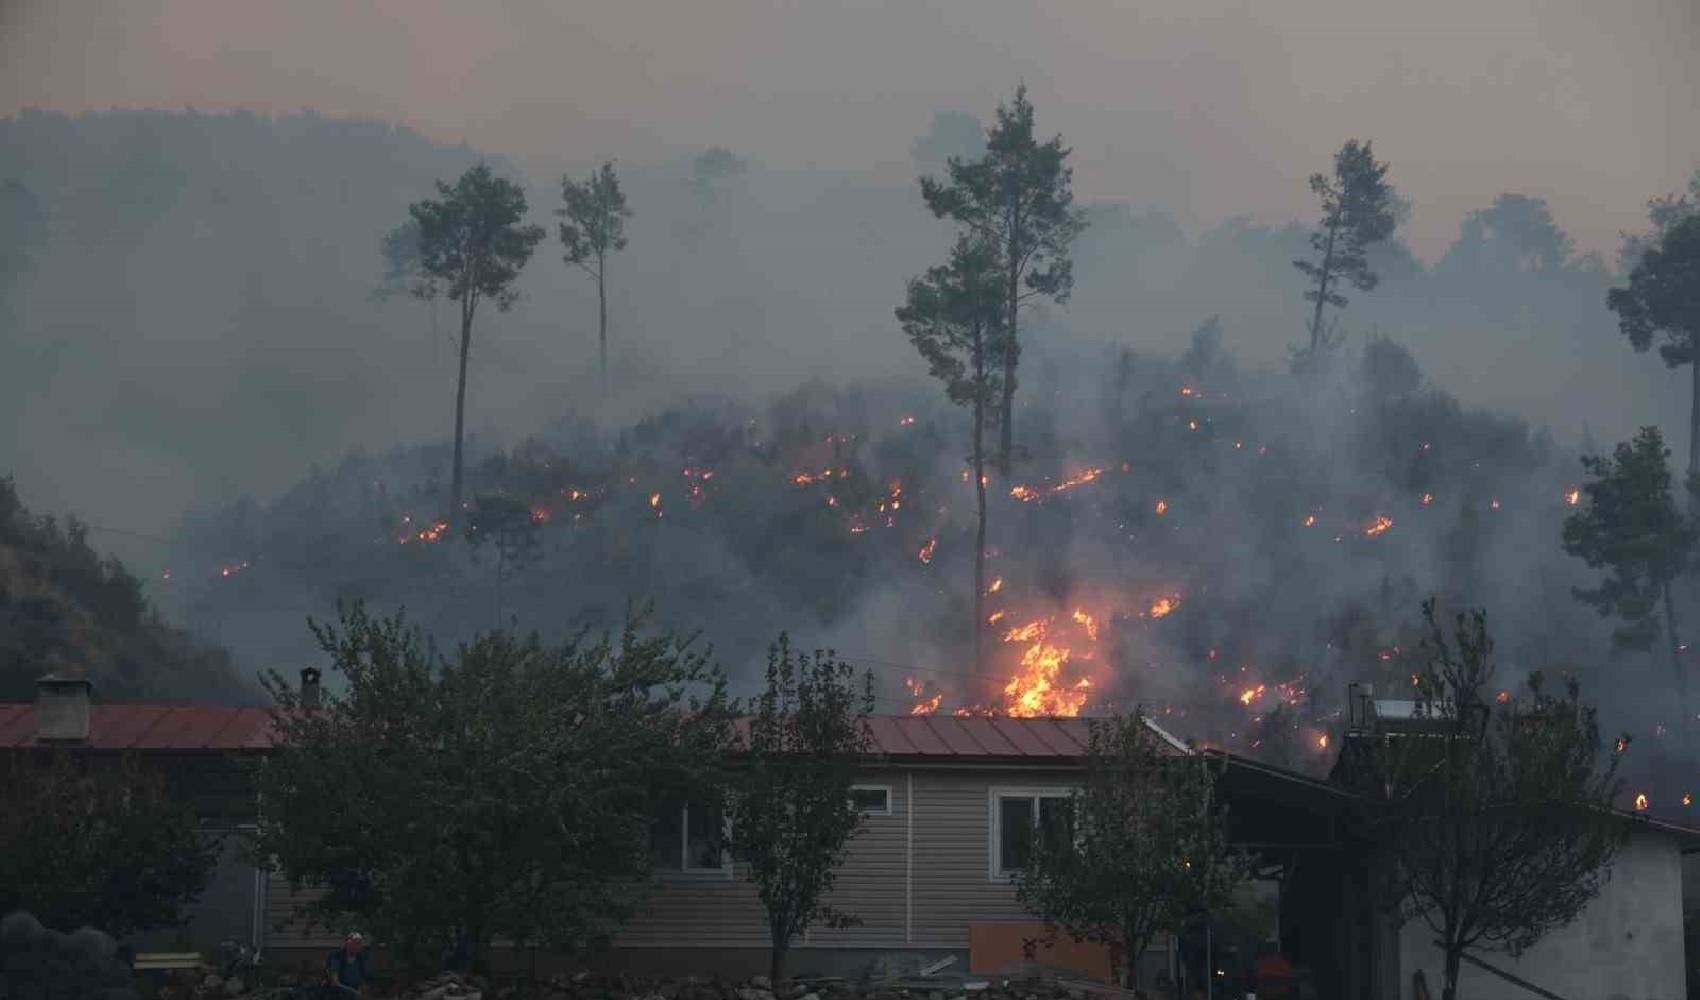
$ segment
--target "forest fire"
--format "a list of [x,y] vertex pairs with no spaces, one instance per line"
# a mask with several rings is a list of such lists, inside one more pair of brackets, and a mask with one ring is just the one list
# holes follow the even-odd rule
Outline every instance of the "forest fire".
[[1102,618],[1078,606],[1067,614],[1040,617],[1006,629],[1001,638],[1005,645],[1022,647],[1020,659],[1002,690],[1004,713],[1017,717],[1052,716],[1077,717],[1085,706],[1094,686],[1094,681],[1074,665],[1095,661]]
[[1023,502],[1040,501],[1047,498],[1095,481],[1102,476],[1105,470],[1101,467],[1089,467],[1062,480],[1039,487],[1017,484],[1010,489],[1009,496]]
[[927,685],[923,682],[910,678],[905,678],[904,682],[909,694],[915,701],[910,710],[909,715],[928,715],[936,713],[942,704],[943,696],[942,692],[934,692],[930,696],[925,693]]

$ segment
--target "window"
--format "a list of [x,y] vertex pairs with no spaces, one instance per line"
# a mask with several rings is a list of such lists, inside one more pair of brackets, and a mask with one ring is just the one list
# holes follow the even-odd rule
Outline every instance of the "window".
[[891,790],[889,786],[879,785],[853,785],[850,793],[851,803],[861,815],[887,816],[892,814],[891,801]]
[[726,830],[724,818],[717,809],[686,802],[667,804],[652,822],[650,833],[650,846],[654,864],[664,872],[725,874],[729,871],[724,846]]
[[1024,866],[1034,835],[1068,841],[1073,839],[1071,791],[1064,789],[994,789],[992,793],[991,826],[991,875],[994,880],[1004,880]]

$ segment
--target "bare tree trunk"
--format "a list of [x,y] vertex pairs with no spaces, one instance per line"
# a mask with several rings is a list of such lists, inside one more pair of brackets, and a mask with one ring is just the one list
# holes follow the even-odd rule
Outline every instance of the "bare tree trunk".
[[1457,1000],[1457,984],[1460,968],[1461,950],[1448,949],[1445,956],[1443,993],[1442,1000]]
[[1018,321],[1020,264],[1018,254],[1019,214],[1012,212],[1006,242],[1006,278],[1005,300],[1007,339],[1004,345],[1002,398],[1000,412],[1001,422],[998,467],[1005,476],[1010,473],[1013,447],[1013,398],[1016,387],[1016,372],[1019,356]]
[[1338,226],[1338,222],[1331,222],[1318,282],[1317,295],[1310,332],[1310,351],[1313,356],[1318,352],[1321,341],[1321,323],[1332,265],[1332,253]]
[[461,306],[461,333],[455,419],[453,461],[450,506],[446,520],[452,525],[457,525],[460,519],[463,487],[463,442],[465,402],[469,349],[474,305],[469,294]]
[[603,389],[606,394],[608,385],[607,313],[604,275],[606,262],[599,256],[597,275],[597,285],[599,300],[599,329],[600,373]]
[[985,591],[986,509],[983,431],[985,405],[983,392],[978,392],[974,408],[973,462],[976,496],[976,526],[974,559],[973,646],[973,664],[976,675],[981,671],[983,664],[983,636],[985,625],[984,605]]

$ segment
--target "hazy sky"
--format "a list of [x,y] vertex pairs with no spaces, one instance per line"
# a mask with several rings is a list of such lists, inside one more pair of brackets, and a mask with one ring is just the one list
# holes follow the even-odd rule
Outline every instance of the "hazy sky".
[[605,156],[646,162],[718,143],[779,167],[821,164],[903,181],[910,169],[908,147],[939,108],[986,116],[1022,77],[1031,85],[1044,131],[1060,130],[1076,149],[1079,196],[1162,202],[1193,228],[1239,213],[1269,218],[1312,214],[1303,181],[1348,136],[1371,137],[1416,207],[1407,236],[1423,257],[1434,258],[1454,236],[1459,215],[1509,188],[1546,196],[1583,249],[1613,250],[1619,230],[1641,225],[1646,198],[1676,188],[1700,160],[1700,2],[1685,0],[1176,0],[1020,3],[1009,0],[868,0],[864,2],[436,0],[70,0],[0,0],[0,113],[33,106],[74,112],[115,106],[293,111],[380,117],[410,124],[430,136],[507,153],[538,174]]

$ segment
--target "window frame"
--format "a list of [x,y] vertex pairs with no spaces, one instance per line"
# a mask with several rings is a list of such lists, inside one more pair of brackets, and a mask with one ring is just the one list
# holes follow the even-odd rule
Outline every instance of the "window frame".
[[680,814],[680,838],[678,844],[678,859],[682,866],[678,868],[658,867],[657,872],[665,880],[707,880],[714,881],[731,879],[733,873],[732,857],[726,845],[730,837],[731,821],[729,816],[723,814],[721,829],[721,865],[717,867],[687,867],[685,863],[690,860],[690,825],[689,811],[691,802],[685,801],[676,804]]
[[988,789],[987,809],[988,821],[987,860],[988,880],[994,883],[1012,883],[1019,869],[1004,869],[1001,864],[1002,854],[1002,824],[1001,801],[1005,799],[1023,799],[1032,803],[1034,827],[1038,827],[1041,809],[1038,799],[1070,799],[1081,790],[1079,786],[1054,786],[993,786]]
[[[866,783],[855,783],[850,786],[851,794],[851,805],[856,808],[858,815],[870,817],[886,817],[895,815],[893,796],[893,786],[888,784]],[[858,791],[882,791],[886,797],[883,809],[866,809],[859,807],[855,807],[854,794]]]

